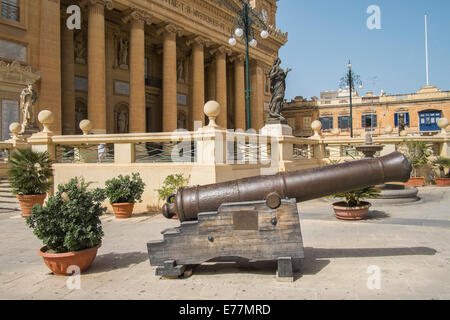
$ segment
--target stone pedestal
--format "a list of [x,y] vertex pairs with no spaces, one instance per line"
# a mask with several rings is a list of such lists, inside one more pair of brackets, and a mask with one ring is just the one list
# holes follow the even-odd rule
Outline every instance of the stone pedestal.
[[275,124],[268,124],[264,126],[261,130],[261,134],[263,135],[270,136],[282,136],[284,135],[291,136],[293,135],[293,131],[291,127],[286,124],[279,123]]

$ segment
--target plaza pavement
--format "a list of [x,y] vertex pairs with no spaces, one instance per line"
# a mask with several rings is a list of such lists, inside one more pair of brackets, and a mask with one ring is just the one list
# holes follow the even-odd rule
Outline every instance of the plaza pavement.
[[[0,212],[0,299],[228,299],[429,299],[450,299],[450,188],[425,187],[420,189],[421,202],[410,205],[373,207],[368,219],[360,222],[340,221],[334,217],[329,201],[321,199],[299,204],[305,252],[305,258],[302,263],[302,274],[292,283],[280,283],[275,280],[275,263],[206,264],[195,269],[193,276],[186,279],[168,280],[155,276],[155,269],[149,265],[146,249],[147,241],[161,238],[160,232],[164,229],[178,225],[177,221],[167,220],[160,215],[136,214],[132,219],[119,221],[111,215],[102,216],[105,235],[102,246],[93,265],[81,278],[81,290],[69,290],[66,285],[67,277],[53,276],[37,253],[42,244],[28,228],[18,212]],[[368,289],[367,282],[378,268],[380,272],[380,289]]]

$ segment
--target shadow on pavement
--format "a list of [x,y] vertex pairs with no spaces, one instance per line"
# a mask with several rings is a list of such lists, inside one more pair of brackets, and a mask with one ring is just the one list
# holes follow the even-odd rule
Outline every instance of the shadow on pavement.
[[[296,273],[295,280],[299,279],[304,275],[314,275],[318,273],[330,263],[330,258],[380,257],[395,256],[428,255],[433,255],[437,253],[436,249],[425,247],[384,248],[361,248],[339,249],[331,249],[304,247],[305,254],[305,258],[294,262],[294,269]],[[236,273],[263,274],[267,275],[276,274],[277,266],[277,261],[250,262],[246,259],[240,258],[219,258],[195,267],[194,274],[199,275],[230,274]]]
[[413,247],[391,248],[356,248],[334,249],[314,248],[306,247],[305,250],[305,257],[312,257],[316,259],[329,258],[342,258],[365,257],[375,257],[398,256],[421,255],[433,255],[437,253],[435,249],[427,247]]
[[149,260],[148,253],[143,252],[117,253],[112,252],[107,254],[99,255],[95,258],[93,265],[83,274],[90,274],[97,273],[106,272],[114,270],[128,268],[133,265],[141,263]]
[[390,218],[390,215],[383,211],[374,210],[370,210],[365,219],[366,220],[379,220],[383,219]]

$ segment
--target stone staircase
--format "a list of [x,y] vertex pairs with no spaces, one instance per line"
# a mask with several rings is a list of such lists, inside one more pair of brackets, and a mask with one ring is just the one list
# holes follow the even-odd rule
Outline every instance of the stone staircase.
[[0,209],[8,210],[21,211],[20,206],[18,201],[16,197],[11,191],[12,190],[10,186],[9,181],[7,178],[0,178]]

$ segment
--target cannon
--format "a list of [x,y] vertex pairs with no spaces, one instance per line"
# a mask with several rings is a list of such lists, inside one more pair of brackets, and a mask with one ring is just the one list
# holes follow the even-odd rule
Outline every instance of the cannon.
[[277,278],[281,281],[293,279],[293,261],[304,257],[303,247],[297,203],[339,193],[391,182],[407,182],[412,171],[411,161],[398,151],[385,156],[290,172],[281,172],[275,175],[254,177],[210,185],[189,187],[178,190],[177,194],[171,196],[163,207],[163,214],[167,219],[177,215],[181,223],[180,227],[163,231],[163,240],[150,241],[147,246],[151,265],[157,266],[156,274],[167,277],[176,277],[182,275],[187,267],[197,265],[217,258],[238,257],[254,261],[278,260]]

